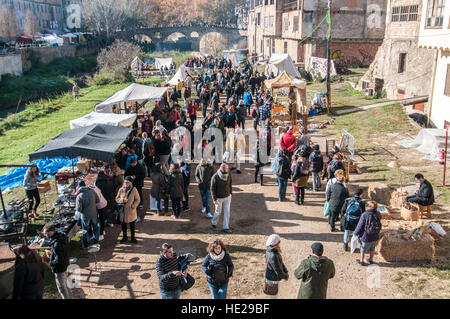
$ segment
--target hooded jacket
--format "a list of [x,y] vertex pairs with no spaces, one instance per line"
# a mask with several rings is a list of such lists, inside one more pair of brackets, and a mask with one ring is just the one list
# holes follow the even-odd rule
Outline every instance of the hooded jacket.
[[195,176],[196,181],[198,184],[198,186],[201,191],[205,191],[209,189],[211,185],[211,179],[214,174],[214,170],[212,165],[208,164],[204,165],[199,164],[196,169]]
[[78,192],[76,199],[76,211],[80,212],[83,220],[87,223],[92,220],[96,220],[98,212],[97,211],[97,205],[100,201],[99,197],[94,190],[86,187],[81,187]]
[[176,171],[172,173],[171,173],[168,178],[167,189],[167,193],[170,194],[170,197],[173,198],[181,199],[183,197],[184,185],[184,180],[182,175],[180,171]]
[[294,274],[297,279],[302,280],[298,294],[298,299],[326,299],[328,283],[328,280],[335,276],[335,267],[333,261],[325,257],[319,257],[312,255],[307,258],[308,259],[303,260],[297,269],[296,269]]
[[220,178],[219,173],[220,169],[213,175],[211,185],[211,192],[213,200],[214,201],[220,199],[229,197],[232,193],[232,179],[230,174],[228,172],[228,177],[226,181]]
[[296,139],[294,135],[292,130],[288,130],[282,137],[280,141],[280,142],[281,149],[287,149],[291,154],[294,150],[296,145]]
[[51,268],[53,273],[61,273],[66,271],[69,264],[68,237],[63,233],[56,231],[50,239],[49,245],[51,248],[51,254],[49,260],[49,265]]
[[324,165],[323,161],[323,157],[320,151],[321,150],[314,150],[311,154],[309,158],[310,161],[312,165],[311,166],[311,171],[317,173],[317,172],[321,172],[323,169],[323,165]]

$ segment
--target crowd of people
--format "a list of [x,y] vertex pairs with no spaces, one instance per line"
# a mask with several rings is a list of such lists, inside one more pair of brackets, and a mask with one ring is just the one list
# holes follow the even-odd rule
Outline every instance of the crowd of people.
[[[143,188],[145,178],[151,179],[151,195],[158,216],[169,215],[176,220],[189,210],[190,179],[195,179],[201,196],[203,217],[211,220],[211,231],[216,232],[223,211],[222,233],[231,234],[231,203],[233,191],[232,171],[241,174],[240,165],[246,143],[243,133],[246,119],[252,118],[255,130],[259,129],[254,162],[254,182],[263,184],[263,170],[275,148],[275,137],[271,120],[273,97],[263,88],[264,74],[258,74],[248,62],[237,69],[228,59],[209,58],[191,59],[185,64],[203,67],[203,74],[194,78],[188,75],[186,81],[174,87],[171,95],[161,99],[150,113],[144,113],[142,118],[133,125],[133,132],[118,150],[113,163],[105,163],[93,185],[86,185],[84,181],[79,182],[76,192],[76,215],[83,232],[82,249],[86,249],[104,239],[106,227],[120,224],[122,228],[121,244],[136,244],[136,225],[140,220],[137,212],[143,212]],[[368,264],[373,263],[373,253],[381,229],[380,214],[374,201],[364,204],[360,188],[350,198],[346,186],[342,152],[336,146],[328,159],[324,159],[318,144],[313,143],[305,127],[294,133],[293,128],[285,128],[280,137],[279,151],[274,155],[271,168],[276,177],[279,201],[286,200],[288,181],[292,183],[296,205],[304,205],[309,179],[312,175],[312,192],[325,188],[327,213],[331,233],[336,231],[335,223],[339,222],[343,235],[344,248],[347,252],[351,233],[361,241],[361,257],[357,262],[365,266],[365,254],[369,254]],[[170,244],[163,243],[156,265],[161,295],[163,299],[180,298],[181,292],[195,285],[188,271],[189,263],[195,259],[191,254],[177,255]],[[334,263],[323,255],[324,247],[317,241],[311,248],[311,255],[300,264],[293,275],[302,281],[298,298],[326,298],[328,280],[335,276]],[[202,268],[206,275],[212,298],[226,298],[228,282],[233,274],[234,264],[222,239],[216,239],[209,244]],[[55,275],[58,289],[63,298],[71,298],[71,293],[66,284],[67,268],[69,264],[67,236],[55,230],[54,225],[47,225],[42,234],[50,240],[51,253],[46,256]],[[42,298],[41,268],[31,263],[45,262],[25,248],[18,252],[17,267],[28,267],[28,272],[16,271],[15,298]],[[264,291],[274,299],[277,295],[279,281],[288,279],[289,275],[281,256],[281,236],[274,234],[267,239],[265,284]],[[183,155],[193,153],[195,147],[204,151],[215,142],[215,136],[203,136],[199,144],[194,146],[194,127],[201,127],[203,133],[212,128],[222,131],[225,150],[222,161],[216,156],[211,159],[204,156],[195,167]],[[40,170],[35,165],[26,172],[23,184],[30,202],[30,210],[36,215],[40,200],[37,185]],[[421,186],[420,191],[408,200],[412,202],[433,204],[431,185],[419,173],[416,177]],[[204,121],[197,120],[197,111],[201,108]],[[184,108],[178,103],[184,88]],[[220,103],[220,95],[226,95],[226,103]],[[197,99],[191,98],[192,89],[196,89]],[[27,290],[27,284],[36,288]],[[325,187],[321,183],[326,179]],[[212,213],[211,200],[214,205]]]

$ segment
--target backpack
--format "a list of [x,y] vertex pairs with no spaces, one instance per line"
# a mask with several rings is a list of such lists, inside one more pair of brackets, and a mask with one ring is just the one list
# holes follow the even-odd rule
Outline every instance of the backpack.
[[284,161],[282,157],[281,156],[278,160],[276,169],[276,173],[277,177],[282,178],[286,178],[284,177],[290,175],[287,169],[286,165],[284,165]]
[[226,283],[228,278],[227,270],[226,266],[222,263],[218,262],[219,263],[214,264],[212,268],[212,275],[211,277],[214,283],[215,284],[220,286]]
[[329,176],[330,178],[334,177],[334,174],[335,172],[338,168],[339,163],[340,162],[332,160],[334,161],[331,161],[328,165]]
[[362,213],[362,209],[360,201],[359,201],[354,198],[349,201],[349,203],[346,212],[346,221],[350,223],[351,224],[357,224],[359,220]]
[[256,108],[255,106],[252,110],[251,115],[252,118],[257,118],[257,113]]
[[310,155],[312,151],[312,148],[309,146],[305,145],[301,145],[294,153],[294,154],[296,153],[300,155],[302,157],[309,158]]
[[375,213],[370,213],[367,219],[367,221],[365,227],[365,232],[369,235],[374,235],[379,233],[381,229],[382,225],[381,224],[380,217],[374,212]]

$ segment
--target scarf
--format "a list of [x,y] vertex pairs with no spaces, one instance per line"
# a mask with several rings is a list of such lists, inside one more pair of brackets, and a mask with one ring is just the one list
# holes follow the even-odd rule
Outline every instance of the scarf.
[[223,249],[222,252],[218,255],[214,253],[216,252],[212,252],[209,254],[212,259],[217,262],[219,262],[224,258],[225,252]]
[[220,170],[219,169],[218,174],[219,178],[223,180],[223,181],[227,181],[228,179],[228,173],[224,173]]

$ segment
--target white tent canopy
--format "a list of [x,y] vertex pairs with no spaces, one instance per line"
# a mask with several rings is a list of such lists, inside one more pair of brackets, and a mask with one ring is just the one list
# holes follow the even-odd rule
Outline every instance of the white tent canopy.
[[283,71],[285,71],[292,76],[296,78],[300,78],[301,76],[294,64],[292,60],[288,54],[272,54],[271,58],[266,66],[266,70],[265,71],[266,75],[270,75],[272,72],[276,76],[280,75]]
[[51,35],[38,39],[38,41],[41,41],[46,42],[52,45],[55,44],[59,45],[57,46],[62,46],[64,44],[64,40],[61,38],[55,35]]
[[165,67],[170,68],[173,62],[173,59],[171,58],[155,58],[155,66],[157,69],[161,69],[161,67]]
[[131,69],[135,70],[139,70],[142,66],[143,68],[144,63],[140,58],[136,56],[133,60],[131,64]]
[[112,113],[112,106],[118,104],[129,102],[135,102],[142,103],[142,102],[154,99],[160,99],[166,92],[169,88],[161,87],[152,87],[138,84],[134,83],[122,90],[117,92],[102,102],[95,105],[95,111],[105,113]]
[[96,124],[102,124],[121,127],[128,127],[132,125],[137,118],[137,114],[124,114],[104,113],[92,112],[80,118],[70,121],[70,127],[71,129],[88,126]]
[[177,85],[179,79],[182,83],[183,82],[186,80],[187,76],[187,69],[182,64],[176,73],[168,83],[171,85]]
[[440,149],[445,147],[445,134],[446,134],[444,129],[421,129],[418,134],[416,138],[412,140],[408,140],[398,141],[396,143],[404,147],[409,148],[414,148],[420,152],[426,154],[425,159],[435,161],[439,160],[439,155]]

